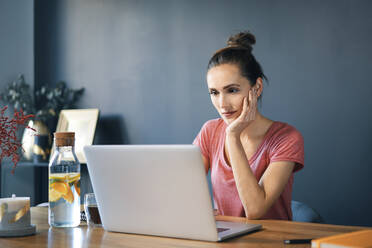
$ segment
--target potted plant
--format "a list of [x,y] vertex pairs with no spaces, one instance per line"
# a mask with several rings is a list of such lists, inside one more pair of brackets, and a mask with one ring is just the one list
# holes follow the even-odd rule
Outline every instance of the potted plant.
[[[84,92],[84,88],[76,89],[69,89],[64,81],[58,82],[55,87],[51,87],[44,85],[32,92],[30,85],[26,83],[23,75],[21,73],[16,80],[7,85],[5,89],[0,94],[0,99],[3,101],[13,105],[15,110],[22,110],[25,115],[33,113],[34,115],[33,120],[29,121],[28,126],[29,126],[36,130],[38,137],[45,136],[50,134],[50,130],[54,130],[58,119],[59,114],[62,109],[68,109],[73,108]],[[24,150],[24,157],[29,160],[32,156],[33,152],[32,152],[34,144],[34,136],[30,134],[30,130],[26,129],[25,130],[22,141]]]
[[17,135],[17,131],[20,126],[25,127],[31,130],[34,130],[26,125],[26,124],[29,119],[34,116],[30,114],[26,116],[21,109],[21,111],[15,111],[13,118],[9,118],[4,114],[8,107],[6,106],[0,109],[0,167],[4,158],[10,157],[13,164],[13,168],[12,173],[13,173],[16,166],[20,159],[19,152],[22,148],[22,143],[18,139]]
[[[11,198],[0,198],[0,237],[11,237],[31,235],[36,234],[36,226],[31,224],[30,205],[30,197],[17,197],[14,193]],[[13,168],[11,172],[13,175],[16,166],[20,159],[20,153],[22,150],[22,145],[17,136],[17,131],[19,127],[24,127],[29,128],[26,124],[29,118],[33,117],[33,115],[25,115],[22,110],[14,112],[13,118],[10,118],[5,115],[5,112],[9,106],[7,106],[0,108],[0,167],[4,158],[10,158],[13,164]]]

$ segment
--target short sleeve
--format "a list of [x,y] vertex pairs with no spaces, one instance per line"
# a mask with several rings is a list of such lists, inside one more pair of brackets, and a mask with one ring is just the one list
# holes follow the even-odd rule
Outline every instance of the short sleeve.
[[208,123],[209,122],[205,123],[196,137],[193,142],[193,144],[198,146],[200,148],[201,152],[205,158],[209,160],[210,158],[210,151],[209,146],[210,136],[208,130]]
[[302,135],[296,129],[292,128],[282,133],[277,137],[270,150],[270,162],[286,161],[290,161],[295,162],[294,172],[298,171],[304,167],[304,141]]

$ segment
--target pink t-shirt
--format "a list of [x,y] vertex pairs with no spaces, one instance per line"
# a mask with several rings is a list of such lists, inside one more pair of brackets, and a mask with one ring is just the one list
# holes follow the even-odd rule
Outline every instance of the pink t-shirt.
[[[291,161],[295,162],[294,170],[283,192],[272,206],[261,219],[275,219],[292,220],[291,204],[293,179],[293,173],[303,168],[304,162],[304,145],[302,135],[293,127],[285,123],[279,122],[274,122],[270,127],[265,136],[261,144],[253,156],[249,160],[250,167],[258,182],[270,163],[280,161]],[[193,143],[200,147],[201,151],[204,156],[210,163],[211,177],[215,207],[219,210],[219,213],[223,215],[245,217],[245,212],[237,190],[232,170],[225,160],[224,151],[226,123],[221,119],[214,119],[205,123]]]

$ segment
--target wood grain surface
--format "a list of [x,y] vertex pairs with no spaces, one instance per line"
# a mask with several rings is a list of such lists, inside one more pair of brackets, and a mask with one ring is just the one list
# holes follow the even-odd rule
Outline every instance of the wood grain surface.
[[249,221],[244,218],[221,216],[216,216],[216,220],[253,223],[258,223],[263,225],[263,229],[259,231],[218,243],[201,241],[159,237],[108,232],[101,228],[88,228],[86,224],[82,223],[79,227],[73,228],[50,228],[48,224],[48,207],[31,207],[32,223],[37,226],[37,234],[32,236],[13,238],[0,238],[0,247],[52,247],[60,248],[71,247],[75,248],[80,247],[155,247],[239,247],[310,247],[310,244],[300,245],[284,245],[282,240],[286,239],[309,238],[316,238],[363,229],[366,227],[342,226],[324,224],[304,223],[287,221],[271,220],[261,220]]

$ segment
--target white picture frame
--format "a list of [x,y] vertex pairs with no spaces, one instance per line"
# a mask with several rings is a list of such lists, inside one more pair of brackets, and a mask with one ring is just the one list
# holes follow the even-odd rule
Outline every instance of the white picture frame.
[[[75,132],[75,152],[80,163],[86,163],[86,159],[83,151],[83,147],[87,145],[92,145],[99,114],[99,109],[69,109],[67,110],[62,110],[60,113],[57,126],[56,128],[56,132]],[[54,143],[52,149],[50,159],[52,159],[53,153],[55,149]]]

